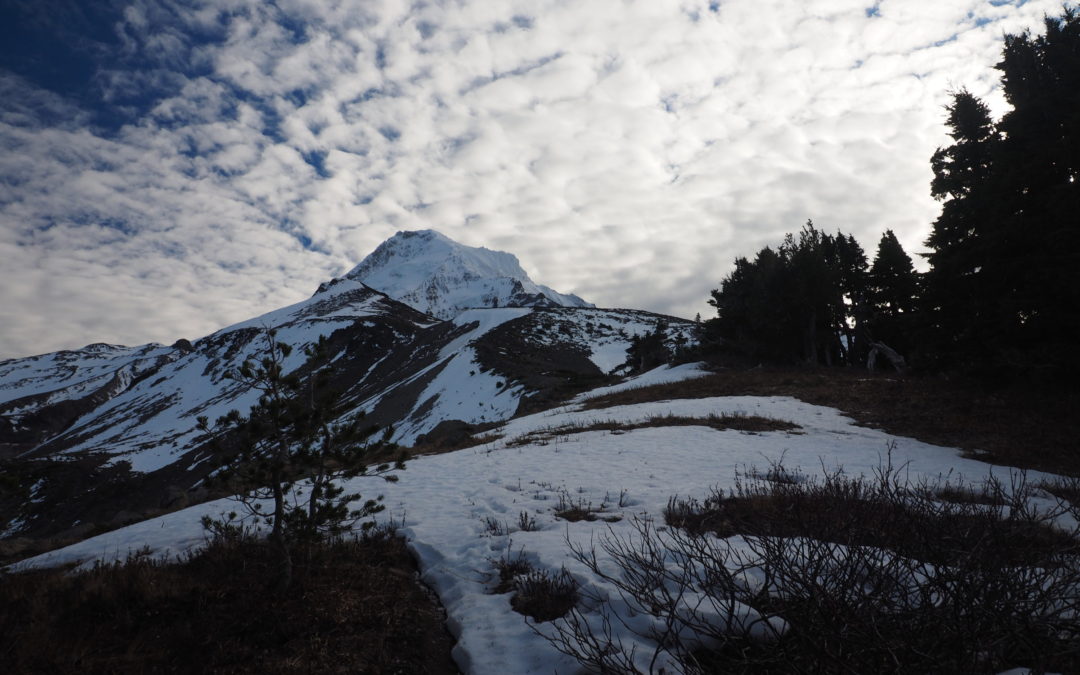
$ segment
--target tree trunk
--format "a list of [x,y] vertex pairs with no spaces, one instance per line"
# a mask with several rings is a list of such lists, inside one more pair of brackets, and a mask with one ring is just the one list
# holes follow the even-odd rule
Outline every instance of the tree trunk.
[[321,427],[323,436],[315,471],[312,480],[312,486],[309,497],[308,510],[308,522],[313,534],[317,534],[316,513],[326,479],[327,469],[327,459],[330,449],[330,431],[325,424]]
[[277,558],[278,575],[275,581],[275,588],[280,593],[285,593],[291,585],[292,571],[292,563],[291,556],[284,531],[285,507],[285,498],[283,486],[284,479],[285,461],[287,457],[287,447],[283,439],[278,438],[278,457],[272,472],[274,507],[274,520],[270,540]]
[[807,358],[809,363],[813,365],[817,365],[818,361],[816,323],[817,318],[816,311],[811,313],[808,326],[807,341]]

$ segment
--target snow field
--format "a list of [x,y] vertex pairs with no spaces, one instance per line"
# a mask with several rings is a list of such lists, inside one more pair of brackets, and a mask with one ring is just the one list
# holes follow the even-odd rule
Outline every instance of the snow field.
[[[411,460],[396,485],[356,478],[348,487],[369,496],[384,494],[388,517],[404,522],[400,530],[419,559],[424,581],[436,591],[448,612],[449,627],[458,640],[454,655],[464,672],[482,674],[575,672],[578,666],[536,634],[524,617],[512,611],[508,595],[490,593],[498,577],[493,560],[520,552],[537,568],[554,572],[565,566],[581,586],[611,594],[601,581],[569,556],[567,541],[587,547],[604,533],[632,535],[631,517],[647,515],[658,518],[671,495],[702,497],[712,488],[731,488],[737,472],[763,471],[780,460],[788,470],[812,477],[842,467],[849,475],[870,474],[886,460],[887,447],[893,446],[891,461],[914,481],[948,475],[978,482],[994,475],[1010,486],[1010,470],[963,458],[955,451],[857,426],[837,411],[784,397],[722,397],[706,399],[661,401],[592,411],[564,409],[512,420],[501,429],[502,439],[469,449]],[[71,561],[120,560],[130,551],[149,547],[155,555],[170,556],[203,544],[200,516],[228,512],[235,504],[223,499],[127,527],[21,563],[20,567],[56,565]],[[556,434],[544,442],[508,447],[507,442],[526,433],[608,420],[632,422],[670,414],[684,416],[739,414],[768,416],[800,425],[795,432],[748,433],[697,426],[644,428],[615,434],[607,431]],[[622,518],[617,522],[565,522],[554,515],[560,499],[604,509],[603,516]],[[522,511],[537,523],[537,531],[515,531]],[[492,534],[490,521],[505,523],[508,534]],[[629,646],[639,639],[620,626],[619,635]],[[1027,481],[1033,482],[1049,476],[1029,471]]]

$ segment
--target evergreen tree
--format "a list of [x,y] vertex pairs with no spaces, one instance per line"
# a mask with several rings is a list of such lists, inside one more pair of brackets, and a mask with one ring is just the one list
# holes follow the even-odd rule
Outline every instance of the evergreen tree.
[[788,284],[791,295],[785,310],[795,318],[802,344],[802,360],[810,364],[843,365],[852,363],[852,348],[856,346],[855,332],[865,292],[866,256],[854,238],[839,232],[832,236],[819,232],[809,220],[796,238],[789,234],[780,250],[789,262]]
[[828,336],[834,324],[834,309],[831,302],[836,293],[836,285],[825,257],[825,248],[829,243],[826,236],[815,229],[812,222],[808,221],[799,234],[798,239],[789,233],[780,249],[786,258],[789,269],[787,280],[791,299],[788,304],[788,311],[793,312],[802,344],[802,360],[813,365],[828,357],[829,351]]
[[948,123],[953,144],[934,153],[931,163],[935,175],[931,187],[932,195],[943,203],[941,212],[926,243],[930,250],[927,255],[931,268],[927,275],[923,305],[929,351],[945,362],[955,361],[964,353],[973,356],[985,342],[990,297],[983,273],[986,259],[984,239],[986,230],[993,225],[994,210],[990,180],[997,137],[987,106],[968,91],[960,90],[948,108]]
[[634,335],[631,339],[631,343],[627,350],[627,361],[633,374],[647,371],[669,362],[672,357],[672,352],[667,343],[667,323],[662,319],[658,319],[652,331],[641,335]]
[[1080,340],[1080,274],[1080,63],[1080,14],[1068,8],[1061,17],[1046,19],[1045,35],[1006,35],[1000,70],[1005,96],[1012,108],[995,127],[984,104],[965,90],[955,95],[948,119],[953,144],[934,153],[932,193],[944,203],[927,243],[931,268],[926,278],[924,301],[929,346],[945,364],[993,369],[1076,371],[1072,351]]
[[841,296],[839,303],[834,305],[838,311],[835,331],[842,336],[842,362],[850,365],[864,362],[868,349],[865,337],[865,325],[868,319],[867,302],[868,283],[867,270],[867,259],[864,251],[853,236],[838,232],[832,239],[831,250],[829,254],[829,264],[835,271],[839,292]]
[[1044,34],[1036,36],[1026,33],[1006,36],[1002,59],[998,65],[1006,98],[1011,107],[997,125],[1002,137],[996,159],[993,187],[1002,196],[1001,222],[988,249],[987,272],[994,279],[998,324],[1004,347],[998,359],[1011,366],[1078,371],[1072,352],[1080,342],[1080,162],[1080,13],[1067,7],[1061,17],[1046,17]]
[[789,300],[787,263],[784,257],[769,247],[765,247],[758,252],[753,262],[741,257],[735,260],[735,269],[722,280],[720,288],[712,291],[709,303],[717,308],[717,318],[706,323],[706,335],[713,341],[718,341],[728,345],[736,351],[757,359],[787,361],[796,359],[800,346],[795,319],[787,310]]
[[866,255],[852,237],[838,233],[835,237],[819,232],[809,220],[797,236],[788,233],[778,249],[763,248],[752,262],[743,257],[735,260],[735,268],[712,293],[710,303],[717,308],[718,317],[706,325],[706,335],[723,341],[739,352],[763,360],[838,365],[852,363],[852,347],[856,342],[856,321],[865,291]]
[[[369,471],[367,459],[393,449],[391,443],[367,441],[377,429],[363,424],[362,413],[345,422],[335,422],[345,416],[339,396],[328,386],[325,369],[326,353],[324,339],[307,351],[307,364],[287,374],[284,365],[292,350],[289,344],[277,341],[275,330],[264,331],[265,350],[257,362],[247,360],[227,377],[259,393],[259,398],[246,417],[234,410],[218,420],[213,429],[205,417],[198,418],[199,428],[212,436],[221,451],[226,441],[232,445],[233,455],[217,474],[216,481],[236,491],[245,515],[232,514],[222,521],[203,518],[203,525],[216,534],[229,534],[251,519],[270,526],[269,540],[278,561],[278,572],[274,584],[280,592],[291,586],[294,548],[344,533],[357,520],[382,511],[381,498],[366,501],[358,510],[349,506],[362,498],[358,493],[346,493],[340,482],[361,475],[376,476],[388,481],[398,480],[392,472],[404,468],[403,459],[379,464]],[[272,510],[262,507],[265,500],[272,500]]]
[[886,230],[879,242],[876,254],[868,275],[867,301],[869,317],[869,332],[872,339],[884,343],[903,354],[908,353],[912,346],[911,339],[912,324],[918,301],[919,281],[911,259],[891,230]]

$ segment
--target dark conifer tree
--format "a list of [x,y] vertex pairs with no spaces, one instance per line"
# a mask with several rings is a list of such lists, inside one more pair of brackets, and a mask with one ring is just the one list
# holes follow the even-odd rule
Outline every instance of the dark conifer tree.
[[809,220],[797,237],[788,234],[781,248],[786,257],[790,270],[787,279],[791,297],[787,307],[794,315],[802,344],[802,358],[806,363],[830,362],[832,342],[830,338],[835,324],[835,309],[833,301],[838,294],[836,280],[826,258],[826,249],[831,246],[831,237],[820,233]]
[[947,118],[954,144],[937,151],[932,159],[935,176],[931,192],[945,203],[928,241],[930,266],[924,295],[927,345],[944,364],[993,370],[1075,372],[1078,364],[1071,354],[1080,339],[1080,156],[1080,14],[1068,8],[1061,17],[1047,18],[1045,35],[1007,35],[1000,69],[1005,96],[1012,108],[995,127],[984,104],[965,90],[956,94]]
[[868,349],[864,336],[866,323],[868,319],[867,296],[867,259],[864,251],[853,236],[838,232],[832,240],[832,251],[829,258],[829,265],[835,269],[841,300],[836,306],[842,313],[837,317],[836,332],[843,337],[842,344],[843,362],[849,365],[864,362]]
[[788,361],[797,359],[800,349],[796,317],[788,311],[791,301],[788,265],[785,257],[768,246],[760,250],[753,261],[743,258],[736,258],[734,270],[722,280],[720,288],[712,291],[709,303],[717,308],[717,318],[706,323],[705,333],[713,342],[721,341],[734,350],[755,359]]
[[669,362],[672,357],[672,352],[667,343],[667,323],[659,318],[652,331],[641,335],[634,335],[631,339],[631,343],[627,350],[627,361],[633,374],[647,371]]
[[1001,194],[1001,221],[988,248],[987,272],[995,281],[997,320],[1004,345],[1000,359],[1007,365],[1028,368],[1078,371],[1073,352],[1080,341],[1080,12],[1067,8],[1061,17],[1046,17],[1044,35],[1006,35],[1002,61],[997,65],[1010,109],[997,125],[1002,137],[995,161],[994,189]]
[[902,354],[908,354],[912,346],[911,337],[914,315],[918,304],[919,280],[911,259],[891,230],[886,230],[879,242],[876,254],[868,275],[867,299],[869,318],[868,330],[872,339],[886,344]]
[[[375,476],[391,482],[398,480],[393,472],[404,468],[403,458],[369,467],[368,460],[394,447],[387,442],[368,442],[376,428],[363,422],[361,413],[344,422],[337,421],[346,416],[338,394],[327,386],[321,368],[327,359],[324,340],[307,350],[308,361],[301,368],[286,373],[285,362],[292,350],[291,345],[277,340],[275,331],[267,328],[264,332],[265,348],[257,361],[248,360],[226,377],[258,393],[259,398],[246,417],[234,410],[211,426],[207,417],[198,417],[198,426],[220,446],[226,438],[236,451],[216,475],[215,482],[233,490],[244,514],[232,513],[223,520],[203,519],[204,526],[215,535],[232,535],[249,525],[270,525],[269,540],[277,560],[277,578],[272,581],[277,590],[284,593],[291,585],[294,549],[343,534],[356,520],[381,512],[380,498],[367,500],[358,508],[352,508],[362,495],[345,491],[339,482],[362,475]],[[262,506],[269,499],[270,509]]]
[[777,250],[763,247],[752,262],[743,257],[735,260],[735,268],[712,293],[710,303],[717,308],[718,316],[706,325],[706,336],[723,341],[737,351],[755,358],[770,361],[839,365],[851,362],[851,345],[855,344],[856,309],[864,295],[866,258],[861,248],[853,238],[839,233],[834,237],[821,232],[809,221],[797,235],[788,234]]
[[966,90],[960,90],[947,110],[952,145],[937,150],[931,160],[934,176],[931,186],[932,195],[943,202],[941,214],[935,222],[926,244],[931,249],[927,255],[931,268],[927,275],[923,303],[927,349],[943,363],[956,362],[966,354],[968,358],[985,358],[990,298],[983,272],[986,260],[985,238],[988,229],[993,226],[994,212],[990,182],[993,157],[998,139],[988,108],[983,102]]

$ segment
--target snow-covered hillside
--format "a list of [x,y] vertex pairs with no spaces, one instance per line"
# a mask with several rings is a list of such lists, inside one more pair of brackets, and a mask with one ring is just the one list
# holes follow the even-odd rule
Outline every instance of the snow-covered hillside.
[[[963,458],[955,451],[859,426],[835,410],[807,404],[791,398],[741,396],[653,402],[586,411],[578,403],[516,419],[488,432],[502,438],[466,450],[414,459],[391,487],[359,478],[348,486],[351,491],[384,493],[391,517],[405,520],[401,532],[420,561],[424,580],[437,592],[448,613],[448,625],[458,642],[453,655],[464,672],[474,674],[579,672],[579,665],[550,646],[510,605],[510,595],[494,593],[496,574],[492,561],[520,553],[537,569],[555,572],[565,567],[583,589],[618,600],[618,593],[569,554],[568,542],[588,547],[603,535],[634,536],[634,516],[658,517],[672,495],[703,496],[713,487],[730,488],[739,472],[746,476],[781,461],[792,476],[813,476],[842,467],[848,475],[870,474],[889,456],[914,481],[946,475],[980,481],[992,475],[1015,487],[1010,470]],[[128,552],[148,547],[158,556],[173,556],[205,542],[200,516],[216,516],[235,507],[223,499],[134,525],[22,563],[26,567],[124,559]],[[632,423],[667,415],[697,418],[722,414],[766,416],[798,425],[794,431],[744,432],[697,426],[660,426],[622,430],[583,430],[593,424]],[[636,645],[642,671],[648,673],[653,644],[613,621],[614,636],[626,651]],[[590,505],[608,520],[568,522],[555,516],[560,501]],[[635,384],[675,380],[699,374],[694,367],[654,370]],[[527,532],[517,527],[522,514],[536,525]],[[1045,476],[1029,471],[1028,483]],[[491,523],[506,525],[502,531],[493,531]],[[540,631],[549,631],[551,624],[536,624]],[[601,549],[601,564],[608,564]]]
[[[422,384],[423,388],[412,396],[408,413],[399,417],[392,438],[397,443],[410,446],[445,420],[455,420],[471,424],[483,424],[508,420],[516,414],[523,400],[544,388],[531,371],[563,368],[579,374],[601,376],[620,370],[632,337],[652,331],[658,317],[647,312],[582,308],[500,308],[463,310],[446,324],[454,326],[452,337],[427,364],[359,404],[368,414],[377,411],[381,402],[392,397],[395,392]],[[671,339],[689,339],[694,324],[673,321],[668,330]],[[567,367],[566,359],[577,353],[584,358]]]
[[[36,455],[57,451],[70,455],[85,452],[107,453],[110,462],[127,461],[134,472],[151,472],[175,461],[200,444],[195,418],[203,415],[213,419],[233,409],[246,410],[256,401],[257,392],[245,391],[225,379],[225,372],[260,354],[263,346],[262,327],[277,329],[277,339],[295,346],[285,365],[288,371],[300,366],[305,358],[302,348],[340,329],[367,322],[370,328],[398,311],[388,299],[356,282],[346,281],[302,302],[223,329],[185,347],[165,348],[155,344],[139,348],[93,349],[77,361],[70,359],[52,366],[53,370],[70,368],[76,384],[48,392],[42,401],[58,400],[106,381],[118,381],[114,394],[30,452]],[[28,369],[17,362],[8,366],[2,388],[6,383],[14,393],[26,392],[32,382],[25,375]],[[51,354],[31,360],[30,365],[55,364],[58,359]],[[47,390],[52,386],[53,378],[37,379],[37,389]],[[417,314],[413,320],[423,327],[425,318]],[[12,406],[11,416],[24,408]]]
[[93,397],[104,401],[123,393],[135,378],[145,372],[159,367],[178,358],[181,352],[177,349],[151,344],[138,347],[99,344],[90,345],[78,350],[63,351],[39,356],[0,362],[0,423],[8,427],[8,433],[17,433],[25,429],[24,419],[46,408],[67,402],[71,403]]
[[[504,421],[523,411],[554,404],[586,388],[610,382],[609,374],[620,369],[633,336],[653,330],[658,321],[666,322],[672,345],[689,339],[694,327],[689,322],[639,311],[584,308],[508,307],[464,310],[449,321],[438,321],[351,278],[326,283],[310,299],[222,329],[198,340],[130,348],[104,345],[0,363],[0,451],[42,469],[51,462],[47,477],[33,480],[35,499],[2,504],[6,517],[0,519],[0,536],[69,536],[80,523],[113,523],[158,508],[165,492],[201,499],[196,486],[214,466],[214,450],[197,427],[199,416],[212,420],[233,410],[247,411],[258,397],[225,375],[265,349],[265,328],[276,329],[275,339],[294,346],[284,366],[290,372],[304,365],[304,348],[327,337],[335,389],[342,391],[346,417],[364,412],[372,423],[393,428],[392,440],[405,446],[442,441],[432,434],[441,424],[480,425]],[[91,494],[97,487],[116,481],[142,485],[129,491],[103,490],[101,496]]]
[[559,293],[530,279],[515,256],[509,253],[462,245],[433,230],[400,231],[382,244],[346,275],[428,314],[447,320],[467,308],[546,306],[587,307],[593,306],[577,296]]
[[[170,504],[205,498],[196,486],[214,467],[214,449],[197,427],[199,416],[213,420],[233,410],[248,411],[258,395],[226,377],[227,372],[264,353],[267,327],[277,330],[275,339],[289,343],[295,349],[284,365],[290,372],[305,363],[304,347],[329,337],[334,371],[341,383],[358,383],[377,389],[388,384],[365,376],[394,351],[433,331],[436,320],[354,281],[343,279],[304,301],[191,341],[183,340],[170,347],[151,345],[134,348],[103,345],[0,363],[0,458],[17,458],[20,489],[0,493],[0,537],[77,537],[89,527],[126,522]],[[32,484],[33,499],[18,498]]]

